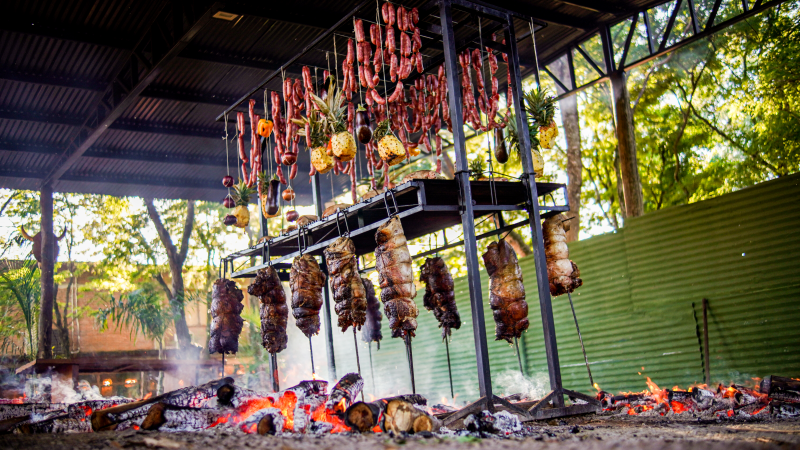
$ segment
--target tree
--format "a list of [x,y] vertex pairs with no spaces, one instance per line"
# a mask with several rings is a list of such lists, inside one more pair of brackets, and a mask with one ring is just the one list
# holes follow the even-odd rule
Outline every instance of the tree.
[[7,262],[0,269],[0,293],[14,300],[23,317],[27,332],[29,357],[33,359],[36,355],[36,350],[38,343],[38,330],[35,339],[34,332],[37,328],[35,321],[38,312],[40,299],[40,273],[37,262],[30,257],[15,267]]
[[183,226],[180,247],[178,248],[173,244],[172,239],[163,222],[155,206],[152,198],[145,198],[144,201],[149,215],[158,233],[160,239],[166,251],[170,272],[172,288],[170,289],[159,273],[157,280],[168,296],[179,346],[183,352],[191,348],[191,338],[186,321],[184,306],[186,295],[182,270],[189,250],[189,240],[191,236],[194,223],[195,207],[194,201],[189,201]]

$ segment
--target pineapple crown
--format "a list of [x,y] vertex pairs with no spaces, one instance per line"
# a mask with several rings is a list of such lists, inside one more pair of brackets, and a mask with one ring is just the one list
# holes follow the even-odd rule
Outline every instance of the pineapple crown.
[[346,113],[348,107],[344,103],[344,96],[342,90],[336,89],[335,82],[331,79],[326,100],[324,100],[312,93],[310,94],[313,100],[319,109],[321,116],[322,128],[328,134],[333,135],[347,130]]
[[553,121],[555,113],[555,97],[549,94],[549,89],[540,87],[535,90],[531,90],[523,95],[526,112],[535,123],[535,125],[541,127],[549,125]]
[[379,142],[382,138],[391,133],[390,126],[390,122],[387,118],[386,120],[379,122],[375,129],[373,133],[373,142]]
[[484,164],[482,160],[478,158],[474,160],[469,163],[470,176],[474,179],[479,178],[482,174],[484,170]]
[[312,148],[314,148],[327,145],[328,138],[326,134],[325,123],[319,112],[312,108],[307,117],[301,117],[301,119],[292,119],[292,122],[299,126],[298,135],[304,137],[306,136],[306,130],[305,125],[310,123],[310,130],[311,134],[310,139]]
[[233,198],[236,206],[246,205],[249,203],[250,197],[254,192],[253,188],[249,187],[245,181],[240,181],[234,188]]
[[[505,135],[505,139],[511,149],[518,154],[520,153],[520,145],[515,114],[513,112],[509,111],[507,115],[507,125]],[[538,150],[539,146],[538,135],[538,128],[532,117],[528,115],[528,126],[530,146],[534,150]]]

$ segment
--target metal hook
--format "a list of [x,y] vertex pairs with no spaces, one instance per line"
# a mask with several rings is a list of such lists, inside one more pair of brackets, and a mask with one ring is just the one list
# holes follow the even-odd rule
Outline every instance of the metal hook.
[[265,241],[262,247],[262,264],[267,263],[265,262],[270,261],[271,257],[270,252],[270,248],[269,241]]
[[[396,201],[393,190],[389,189],[384,194],[384,202],[388,217],[391,218],[399,213],[399,208]],[[387,198],[389,196],[391,196],[394,206],[395,212],[391,213]]]
[[345,233],[345,237],[349,237],[350,234],[349,225],[347,221],[347,215],[339,208],[337,208],[337,216],[336,218],[337,230],[341,238],[342,234],[339,222],[340,220],[340,215],[344,215]]
[[[307,249],[307,244],[306,233],[307,229],[304,225],[304,227],[300,227],[298,230],[298,237],[297,235],[298,243],[298,247],[299,255],[302,256],[304,251]],[[302,245],[300,239],[302,234]]]

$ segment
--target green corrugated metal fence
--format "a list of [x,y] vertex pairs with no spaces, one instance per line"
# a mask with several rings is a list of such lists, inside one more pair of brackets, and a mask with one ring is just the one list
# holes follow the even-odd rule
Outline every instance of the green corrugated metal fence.
[[[664,387],[703,382],[702,327],[702,298],[708,298],[711,379],[715,382],[745,382],[771,374],[800,376],[800,175],[792,175],[710,200],[654,212],[628,222],[621,231],[570,244],[571,258],[578,264],[585,284],[572,295],[594,377],[602,388],[613,392],[644,389],[644,375]],[[434,316],[423,309],[421,291],[415,299],[421,311],[418,330],[413,345],[417,391],[437,401],[449,394],[445,348]],[[459,401],[477,398],[477,376],[466,279],[457,279],[456,298],[463,322],[450,344],[455,388]],[[552,300],[564,386],[571,389],[592,393],[566,295]],[[532,257],[520,260],[528,293],[530,328],[523,338],[523,361],[532,386],[540,392],[547,387],[546,365]],[[411,391],[404,346],[400,340],[386,337],[379,351],[372,349],[377,395]],[[497,392],[522,391],[522,385],[507,387],[518,368],[514,350],[507,343],[494,341],[494,326],[488,300],[488,278],[481,272],[493,381]],[[334,333],[338,373],[356,370],[352,336]],[[361,343],[361,365],[366,381],[366,393],[373,393],[367,347]],[[384,335],[390,333],[384,320]]]

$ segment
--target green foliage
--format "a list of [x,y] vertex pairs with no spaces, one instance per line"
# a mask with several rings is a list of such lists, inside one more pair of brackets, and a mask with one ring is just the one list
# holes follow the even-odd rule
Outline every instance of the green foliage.
[[[40,302],[40,273],[37,262],[30,257],[17,267],[9,263],[0,267],[0,307],[7,310],[14,311],[11,307],[15,301],[16,310],[22,317],[27,332],[29,353],[32,358],[35,354],[35,350],[38,340],[38,335],[35,323],[38,314]],[[9,337],[13,335],[16,330],[15,324],[9,322],[8,318],[15,319],[12,311],[12,315],[4,316],[0,321],[0,336]]]
[[100,331],[106,331],[109,327],[109,321],[113,322],[118,330],[124,328],[130,330],[130,337],[135,340],[138,332],[146,337],[159,343],[159,348],[163,347],[164,336],[173,319],[170,306],[164,305],[163,294],[159,293],[153,284],[143,284],[141,288],[129,293],[120,295],[116,298],[111,294],[104,307],[98,309],[95,319]]

